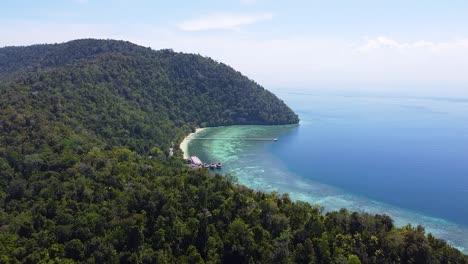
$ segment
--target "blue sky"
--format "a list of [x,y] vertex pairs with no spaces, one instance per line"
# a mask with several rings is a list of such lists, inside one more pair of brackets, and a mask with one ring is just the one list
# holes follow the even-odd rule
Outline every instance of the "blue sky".
[[[61,42],[84,37],[123,39],[156,49],[165,48],[205,55],[228,64],[267,87],[311,87],[353,84],[368,87],[390,87],[394,84],[401,87],[441,84],[455,84],[449,93],[467,95],[468,67],[468,1],[455,0],[449,1],[354,0],[304,1],[241,0],[195,1],[103,0],[45,0],[39,1],[7,0],[0,3],[0,46]],[[447,93],[446,86],[440,93]]]

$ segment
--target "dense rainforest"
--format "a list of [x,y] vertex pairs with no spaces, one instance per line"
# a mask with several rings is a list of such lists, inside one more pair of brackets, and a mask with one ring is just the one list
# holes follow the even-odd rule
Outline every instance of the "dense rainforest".
[[235,175],[212,175],[204,170],[192,170],[183,164],[181,151],[176,148],[174,156],[168,155],[168,149],[196,127],[241,124],[293,124],[298,122],[298,116],[277,97],[230,67],[206,57],[164,50],[156,51],[124,41],[84,39],[60,44],[0,48],[0,263],[317,263],[468,263],[468,258],[444,241],[425,234],[422,226],[395,227],[390,216],[342,211],[325,213],[319,207],[290,199],[287,194],[257,192],[236,183]]

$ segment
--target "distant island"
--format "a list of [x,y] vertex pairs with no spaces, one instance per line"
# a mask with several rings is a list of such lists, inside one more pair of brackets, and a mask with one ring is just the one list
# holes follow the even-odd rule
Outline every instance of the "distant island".
[[171,50],[154,50],[123,41],[84,39],[64,43],[0,48],[0,263],[279,263],[468,263],[468,257],[442,240],[426,234],[422,226],[397,228],[390,217],[342,210],[324,214],[321,208],[301,201],[292,201],[287,194],[257,192],[239,184],[232,176],[210,175],[206,170],[190,170],[184,164],[179,144],[185,136],[199,127],[230,125],[278,125],[299,123],[299,118],[285,103],[270,92],[227,65],[199,55],[179,53]]

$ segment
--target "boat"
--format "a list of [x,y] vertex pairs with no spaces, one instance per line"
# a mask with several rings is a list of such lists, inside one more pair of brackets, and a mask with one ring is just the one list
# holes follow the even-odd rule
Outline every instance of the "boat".
[[211,166],[209,164],[205,163],[203,165],[204,168],[208,168]]
[[216,164],[212,163],[210,165],[210,169],[212,169],[216,168]]
[[220,162],[219,161],[216,165],[217,170],[218,169],[222,168],[222,163]]

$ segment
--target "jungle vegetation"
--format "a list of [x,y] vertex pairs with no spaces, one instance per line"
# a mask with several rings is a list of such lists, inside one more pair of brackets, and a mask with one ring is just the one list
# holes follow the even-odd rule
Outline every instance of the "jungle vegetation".
[[156,51],[124,41],[83,39],[60,44],[0,48],[0,263],[356,263],[468,263],[468,258],[444,241],[426,233],[423,226],[396,227],[390,217],[342,210],[324,213],[322,208],[300,201],[292,201],[287,194],[257,192],[239,184],[233,175],[212,175],[204,170],[193,170],[184,165],[181,152],[176,146],[175,156],[168,156],[168,148],[179,143],[186,134],[198,127],[240,124],[296,124],[299,117],[283,102],[270,92],[225,64],[198,55],[178,53],[170,50]]

